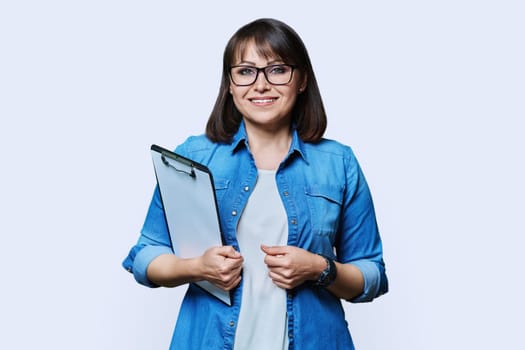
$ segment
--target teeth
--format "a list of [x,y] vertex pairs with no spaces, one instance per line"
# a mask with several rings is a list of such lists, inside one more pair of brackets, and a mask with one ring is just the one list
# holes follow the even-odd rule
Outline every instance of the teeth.
[[253,99],[252,101],[256,103],[268,103],[273,101],[275,99]]

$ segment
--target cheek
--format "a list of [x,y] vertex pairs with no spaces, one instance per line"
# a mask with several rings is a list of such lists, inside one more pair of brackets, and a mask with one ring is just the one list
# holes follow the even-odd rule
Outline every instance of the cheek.
[[245,96],[249,89],[244,88],[240,87],[232,87],[231,85],[230,90],[230,94],[231,94],[233,98],[240,100],[243,96]]
[[231,93],[231,94],[233,101],[235,105],[238,105],[241,99],[240,98],[238,94],[234,92]]
[[231,94],[233,102],[235,106],[239,111],[243,112],[244,107],[242,106],[246,103],[241,94],[240,95],[238,91],[232,91]]
[[287,103],[292,105],[295,104],[298,95],[295,90],[290,89],[284,96],[286,96]]

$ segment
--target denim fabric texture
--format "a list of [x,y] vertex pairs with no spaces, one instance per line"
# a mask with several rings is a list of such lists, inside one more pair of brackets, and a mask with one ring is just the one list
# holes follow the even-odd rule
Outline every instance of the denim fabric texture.
[[[367,302],[387,292],[388,284],[383,260],[382,247],[370,191],[359,165],[351,149],[335,141],[324,139],[317,143],[303,143],[294,130],[289,153],[277,170],[276,181],[288,218],[288,244],[330,257],[341,263],[349,263],[358,267],[364,276],[365,283],[364,292],[349,302]],[[207,166],[213,175],[224,242],[239,250],[236,234],[237,224],[257,179],[257,169],[249,148],[245,129],[242,123],[231,144],[212,143],[204,136],[192,136],[176,149],[177,153]],[[307,283],[287,292],[287,303],[289,348],[305,350],[354,349],[341,300],[323,288]],[[228,306],[193,284],[189,285],[180,309],[170,349],[232,349],[240,307],[242,288],[242,283],[232,291],[232,306]],[[158,187],[154,193],[139,239],[123,263],[124,268],[133,274],[137,282],[150,287],[156,287],[148,279],[146,273],[147,266],[157,256],[172,252]]]

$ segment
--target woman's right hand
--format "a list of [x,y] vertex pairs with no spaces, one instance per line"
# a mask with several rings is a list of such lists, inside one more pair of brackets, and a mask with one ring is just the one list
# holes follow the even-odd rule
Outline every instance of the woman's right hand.
[[204,254],[198,258],[198,264],[200,268],[200,275],[206,280],[224,290],[230,290],[236,287],[240,282],[243,262],[243,258],[240,253],[230,246],[222,246],[220,247],[213,247],[206,250]]
[[174,287],[191,282],[195,282],[206,280],[220,288],[226,290],[231,290],[240,283],[243,258],[232,246],[220,246],[207,249],[202,256],[191,258],[180,258],[173,254],[162,254],[153,259],[147,267],[147,275],[149,280],[157,286]]

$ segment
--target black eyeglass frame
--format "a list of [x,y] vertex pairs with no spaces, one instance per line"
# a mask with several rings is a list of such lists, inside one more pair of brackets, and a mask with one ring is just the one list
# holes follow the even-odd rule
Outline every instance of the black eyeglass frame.
[[[231,66],[229,70],[230,79],[235,86],[240,86],[240,87],[253,85],[257,80],[260,72],[262,71],[266,81],[272,85],[280,86],[281,85],[286,85],[290,83],[293,78],[294,72],[298,66],[290,64],[272,64],[274,65],[269,65],[265,67],[260,68],[253,66],[243,65],[239,65]],[[291,68],[291,72],[289,80],[285,83],[272,83],[268,78],[266,70],[273,67],[281,67],[286,66]],[[234,80],[232,74],[232,69],[241,67],[255,69],[256,71],[253,82],[249,84],[237,84]]]

